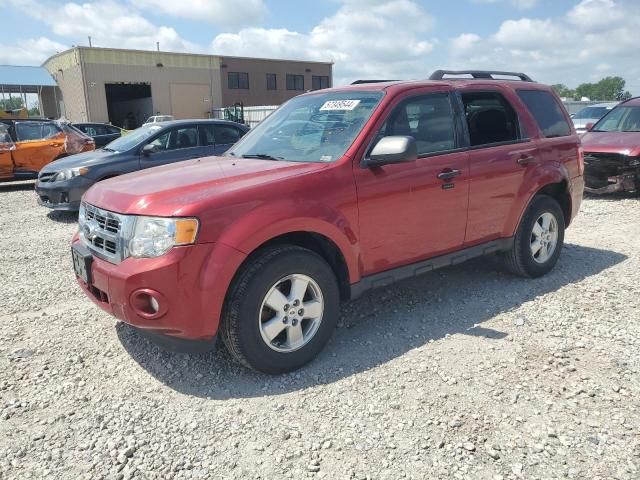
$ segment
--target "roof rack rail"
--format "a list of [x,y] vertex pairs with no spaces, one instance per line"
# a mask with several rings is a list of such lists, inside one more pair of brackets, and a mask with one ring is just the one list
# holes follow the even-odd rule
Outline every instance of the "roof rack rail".
[[493,75],[504,76],[509,76],[516,77],[525,82],[534,82],[527,74],[522,73],[499,71],[471,70],[463,70],[459,71],[447,70],[436,70],[429,78],[429,80],[443,80],[445,75],[452,75],[456,76],[465,75],[471,75],[473,79],[495,79]]
[[396,80],[392,80],[376,79],[372,79],[370,80],[357,80],[351,83],[351,85],[363,84],[372,83],[380,83],[398,81]]

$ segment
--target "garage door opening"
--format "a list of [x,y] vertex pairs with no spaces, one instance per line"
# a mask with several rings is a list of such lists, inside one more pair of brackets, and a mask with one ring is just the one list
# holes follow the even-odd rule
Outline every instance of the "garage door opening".
[[109,121],[115,125],[127,129],[133,129],[142,125],[147,118],[153,115],[153,108],[150,83],[107,83],[105,86]]

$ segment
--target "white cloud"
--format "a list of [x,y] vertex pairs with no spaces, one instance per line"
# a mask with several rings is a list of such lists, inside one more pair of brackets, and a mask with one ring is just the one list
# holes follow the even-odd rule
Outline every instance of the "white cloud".
[[228,0],[181,0],[177,2],[164,0],[133,0],[133,4],[137,7],[192,20],[202,21],[221,26],[239,26],[254,25],[262,21],[266,12],[266,8],[262,0],[236,0],[232,6]]
[[295,32],[283,29],[247,28],[235,33],[220,34],[213,40],[211,47],[214,52],[225,55],[244,55],[251,56],[335,61],[334,81],[336,85],[360,78],[425,78],[429,70],[428,55],[433,51],[434,41],[424,38],[433,24],[433,19],[415,2],[407,0],[378,1],[348,0],[333,15],[324,19],[308,33]]
[[30,39],[9,44],[0,43],[0,64],[19,64],[23,65],[40,64],[43,60],[56,53],[64,50],[68,47],[44,37],[34,39]]
[[551,19],[537,19],[525,18],[504,21],[495,33],[481,38],[471,37],[469,33],[460,35],[452,39],[450,44],[451,64],[453,68],[474,68],[501,69],[523,71],[546,83],[564,83],[574,86],[580,83],[601,79],[604,73],[620,75],[627,80],[627,88],[640,93],[640,65],[631,60],[640,40],[640,5],[634,2],[619,0],[582,0],[573,6],[564,16]]
[[154,49],[159,40],[161,49],[175,51],[200,51],[201,47],[182,38],[173,27],[155,25],[136,12],[125,6],[112,0],[78,3],[69,2],[62,5],[54,5],[34,0],[9,0],[10,4],[24,13],[48,25],[54,34],[67,39],[73,44],[87,45],[90,35],[94,46],[146,49]]
[[529,9],[537,6],[539,0],[472,0],[472,2],[477,3],[493,4],[498,3],[503,3],[506,1],[512,5],[519,9]]

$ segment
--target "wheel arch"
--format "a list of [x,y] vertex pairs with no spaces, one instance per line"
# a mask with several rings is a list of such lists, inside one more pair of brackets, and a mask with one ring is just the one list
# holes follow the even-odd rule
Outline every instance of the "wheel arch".
[[568,173],[564,167],[559,164],[547,164],[541,169],[534,171],[523,183],[523,188],[516,198],[521,201],[515,201],[514,206],[503,231],[503,236],[508,237],[514,235],[528,207],[533,199],[538,195],[547,195],[553,198],[560,204],[563,214],[565,222],[565,227],[569,226],[572,216],[572,201],[570,187],[571,184],[568,179]]

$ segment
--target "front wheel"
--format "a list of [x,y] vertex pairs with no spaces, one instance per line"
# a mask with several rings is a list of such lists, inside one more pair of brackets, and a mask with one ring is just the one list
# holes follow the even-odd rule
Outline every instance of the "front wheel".
[[539,195],[533,199],[525,212],[517,231],[512,248],[503,254],[506,267],[513,273],[525,277],[539,277],[550,271],[556,264],[563,246],[565,225],[563,212],[557,201],[551,197],[544,195]]
[[238,274],[231,287],[226,300],[220,327],[221,338],[233,356],[244,365],[264,373],[277,374],[296,370],[314,358],[328,342],[335,328],[339,312],[339,292],[336,278],[331,268],[324,259],[312,251],[294,246],[275,246],[264,250],[249,260]]

